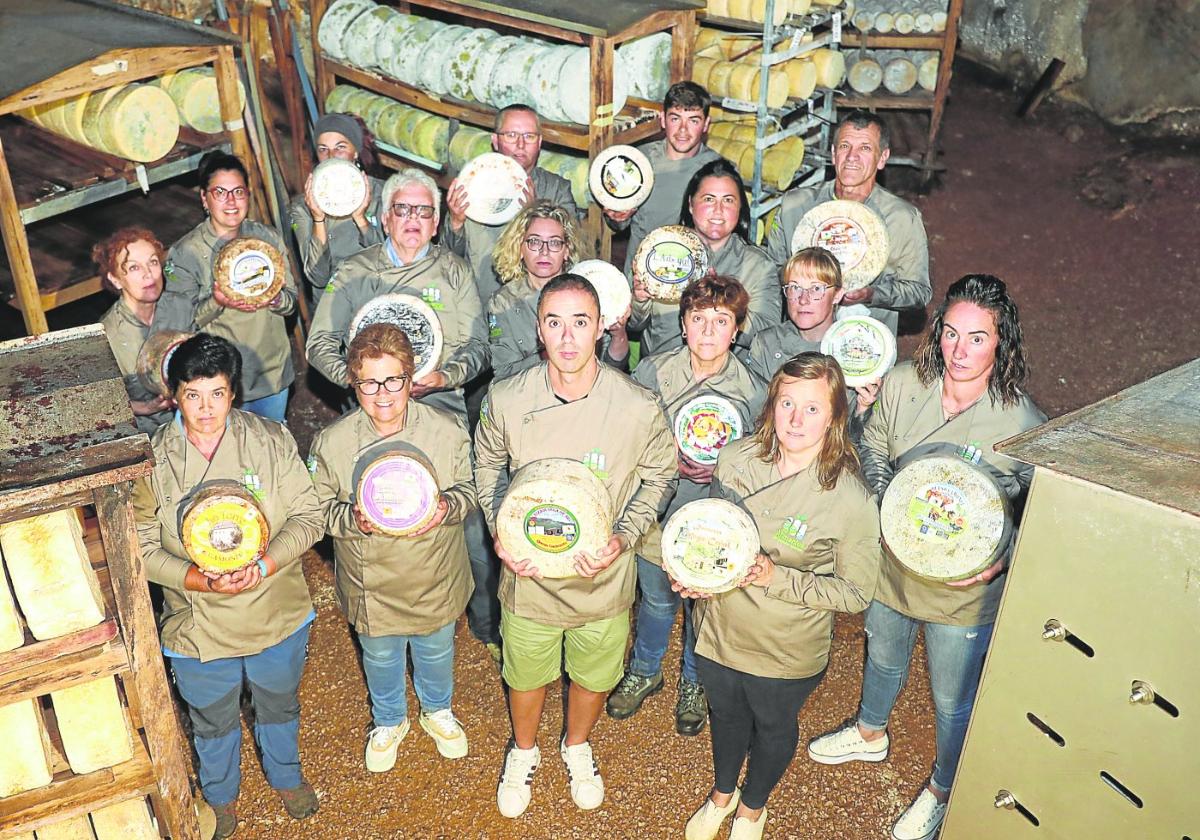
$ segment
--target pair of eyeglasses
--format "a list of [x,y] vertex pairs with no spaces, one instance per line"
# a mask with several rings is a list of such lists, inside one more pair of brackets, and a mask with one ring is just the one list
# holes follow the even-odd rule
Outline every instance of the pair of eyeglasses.
[[209,189],[209,194],[219,202],[224,202],[231,198],[238,202],[247,199],[248,195],[248,190],[244,187],[237,187],[232,189],[228,189],[217,186]]
[[556,253],[562,250],[566,243],[565,239],[557,237],[547,239],[543,239],[537,236],[529,236],[524,241],[525,246],[532,251],[539,252],[544,248],[552,252]]
[[790,283],[783,286],[784,293],[790,299],[799,299],[806,293],[811,301],[820,301],[825,295],[830,286],[825,284],[815,284],[811,286],[803,286],[799,284]]
[[430,205],[412,205],[404,203],[396,203],[392,205],[392,211],[398,218],[405,219],[414,216],[420,219],[431,219],[434,215],[435,208]]
[[526,144],[531,144],[540,137],[541,134],[530,132],[504,131],[502,132],[497,132],[497,136],[502,138],[510,143],[515,143],[520,139]]
[[390,393],[398,393],[406,387],[410,379],[408,375],[391,376],[384,380],[364,379],[354,380],[353,386],[361,393],[368,396],[378,394],[381,387]]

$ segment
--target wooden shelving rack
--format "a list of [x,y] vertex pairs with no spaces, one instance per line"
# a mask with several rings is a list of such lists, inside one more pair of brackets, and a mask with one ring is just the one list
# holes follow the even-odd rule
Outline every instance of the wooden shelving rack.
[[100,326],[94,325],[0,344],[0,479],[0,524],[62,509],[89,507],[96,517],[87,521],[87,547],[105,599],[106,617],[102,624],[50,640],[34,641],[27,633],[25,646],[0,654],[0,696],[5,704],[43,696],[54,690],[108,676],[116,676],[127,704],[134,758],[115,766],[81,775],[73,773],[63,758],[61,744],[53,745],[53,782],[47,786],[0,799],[0,838],[24,837],[32,830],[136,796],[150,796],[160,831],[174,840],[199,840],[200,835],[186,769],[184,743],[171,698],[138,543],[131,498],[133,482],[153,467],[148,439],[135,428],[120,374]]

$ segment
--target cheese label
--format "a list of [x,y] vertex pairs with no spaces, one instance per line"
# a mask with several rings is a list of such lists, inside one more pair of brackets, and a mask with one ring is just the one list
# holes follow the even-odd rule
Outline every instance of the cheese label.
[[575,546],[579,539],[579,524],[575,516],[566,508],[553,504],[541,504],[529,510],[525,517],[524,532],[527,539],[535,548],[545,552],[556,554],[566,552]]
[[858,266],[866,255],[869,246],[864,230],[852,220],[844,217],[835,217],[827,220],[816,229],[812,245],[821,247],[833,253],[845,271]]
[[671,285],[682,284],[689,281],[696,267],[691,250],[681,243],[666,241],[655,245],[649,252],[646,258],[646,270],[652,277],[662,283]]
[[966,497],[961,490],[949,483],[937,482],[923,485],[909,502],[908,515],[915,526],[919,535],[927,541],[938,543],[956,539],[969,527],[965,512],[968,505]]
[[274,281],[275,269],[267,255],[257,250],[248,250],[239,255],[232,264],[229,282],[230,287],[237,292],[248,297],[256,297],[267,291]]
[[720,449],[731,441],[741,437],[744,431],[741,416],[730,400],[714,395],[705,395],[694,399],[685,404],[676,415],[675,428],[676,441],[682,454],[690,460],[704,466],[716,464]]
[[708,498],[687,503],[672,515],[663,526],[661,545],[664,570],[683,586],[699,591],[716,594],[733,589],[753,564],[759,549],[759,535],[753,520],[747,512],[727,500]]
[[633,159],[624,155],[617,155],[607,161],[601,169],[601,181],[604,191],[609,195],[618,199],[625,199],[634,196],[642,187],[644,180],[641,170]]
[[439,492],[435,481],[427,469],[416,460],[402,455],[392,455],[376,460],[364,473],[359,484],[359,502],[363,515],[388,533],[402,534],[419,529],[434,516],[438,502]]

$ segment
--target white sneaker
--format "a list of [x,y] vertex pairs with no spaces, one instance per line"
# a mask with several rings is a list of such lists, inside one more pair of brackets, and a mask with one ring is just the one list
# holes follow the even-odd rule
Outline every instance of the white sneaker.
[[396,762],[398,747],[410,730],[410,722],[406,719],[397,725],[375,727],[370,733],[365,751],[365,766],[368,771],[379,773],[386,772],[392,769]]
[[943,820],[948,804],[939,802],[935,795],[925,786],[913,802],[892,827],[891,836],[894,840],[930,840],[937,832]]
[[451,710],[447,708],[430,713],[422,713],[419,717],[420,727],[435,740],[439,752],[443,757],[454,759],[465,757],[468,753],[468,742],[465,732]]
[[595,762],[592,750],[589,742],[571,746],[567,746],[564,739],[560,747],[560,754],[567,768],[570,784],[570,790],[573,801],[581,810],[589,810],[597,808],[604,802],[604,784]]
[[685,827],[685,840],[715,840],[725,819],[736,810],[740,799],[740,789],[736,788],[728,804],[724,807],[718,806],[711,800],[711,795],[705,799],[704,803],[689,819]]
[[735,816],[732,825],[729,840],[762,840],[769,811],[764,807],[756,821],[743,817]]
[[854,761],[880,762],[886,759],[889,751],[889,738],[885,730],[881,738],[869,741],[863,738],[858,729],[857,721],[852,719],[838,729],[817,737],[808,743],[808,754],[811,760],[824,764],[833,765]]
[[527,750],[519,748],[510,740],[501,779],[497,789],[497,805],[500,812],[506,818],[515,818],[524,813],[530,803],[532,779],[540,763],[540,752],[537,746]]

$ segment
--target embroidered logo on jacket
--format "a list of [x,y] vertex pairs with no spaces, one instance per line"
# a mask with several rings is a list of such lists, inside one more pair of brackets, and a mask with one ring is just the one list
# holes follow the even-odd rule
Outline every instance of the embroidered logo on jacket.
[[964,445],[959,451],[959,456],[963,459],[973,464],[978,465],[982,459],[983,450],[978,442]]
[[583,456],[582,463],[599,478],[604,479],[608,478],[609,474],[606,470],[606,457],[598,448],[594,448]]
[[800,551],[804,550],[806,545],[805,538],[808,526],[805,516],[786,517],[783,523],[773,536],[779,542]]
[[489,338],[494,339],[500,337],[502,334],[502,330],[499,325],[497,317],[493,314],[489,314],[487,317],[489,330]]
[[310,454],[306,460],[306,467],[311,476],[315,476],[318,468],[317,458],[315,454]]
[[242,477],[242,483],[246,490],[253,496],[255,500],[261,503],[264,499],[265,495],[260,477],[249,469],[246,469]]
[[434,286],[430,286],[422,289],[421,294],[422,299],[432,308],[436,310],[444,310],[444,305],[442,302],[442,293],[440,289]]
[[175,268],[172,260],[168,259],[163,266],[163,273],[167,280],[175,280]]

